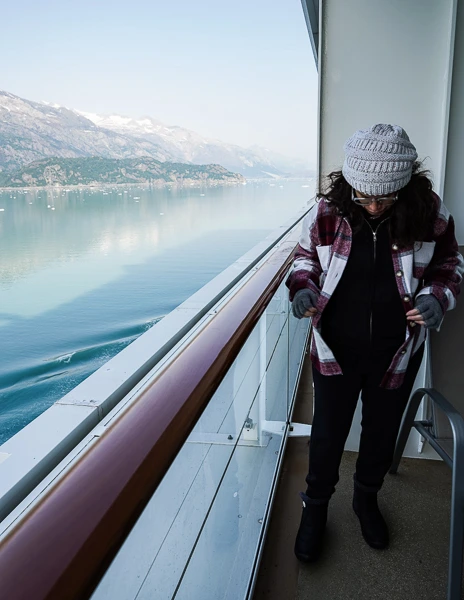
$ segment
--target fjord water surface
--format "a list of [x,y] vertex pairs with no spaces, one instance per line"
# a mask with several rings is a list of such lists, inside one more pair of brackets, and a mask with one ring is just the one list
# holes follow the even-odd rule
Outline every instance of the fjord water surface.
[[271,231],[289,219],[312,198],[313,184],[303,181],[262,181],[231,187],[178,189],[114,188],[110,190],[50,190],[0,192],[0,444],[9,438],[261,240]]

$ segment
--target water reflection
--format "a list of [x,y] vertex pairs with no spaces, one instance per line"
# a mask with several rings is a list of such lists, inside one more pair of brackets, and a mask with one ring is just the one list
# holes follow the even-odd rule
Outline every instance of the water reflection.
[[[0,207],[5,209],[0,215],[0,303],[3,312],[24,316],[37,315],[119,277],[126,265],[143,263],[147,258],[167,249],[175,248],[214,230],[249,229],[273,229],[287,219],[310,198],[307,190],[300,183],[290,182],[283,188],[262,183],[224,188],[184,189],[149,189],[137,187],[125,189],[56,191],[52,190],[4,192],[0,194]],[[29,302],[28,295],[33,289],[34,303]]]
[[152,190],[136,188],[108,191],[75,190],[67,192],[52,191],[0,193],[0,250],[0,444],[24,426],[168,313],[290,217],[310,199],[311,191],[294,182],[282,188],[265,184],[201,190]]

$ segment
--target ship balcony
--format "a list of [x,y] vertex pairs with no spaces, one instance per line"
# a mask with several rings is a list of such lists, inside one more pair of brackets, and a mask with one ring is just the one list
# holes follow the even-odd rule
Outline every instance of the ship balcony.
[[[366,547],[351,507],[351,488],[359,426],[359,412],[355,417],[342,464],[341,479],[331,504],[327,540],[323,558],[314,565],[300,565],[292,553],[301,512],[298,492],[304,489],[312,411],[312,389],[308,348],[311,320],[293,318],[285,284],[306,209],[263,241],[0,448],[0,577],[5,598],[123,600],[286,598],[445,598],[447,593],[450,528],[451,471],[415,429],[410,434],[398,475],[388,475],[380,501],[392,530],[391,548],[383,553]],[[461,342],[457,333],[464,314],[460,307],[449,316],[439,335],[433,336],[415,385],[423,388],[435,364],[434,385],[440,390],[459,389],[461,372],[452,362]],[[443,428],[444,417],[435,410],[431,417],[436,431],[449,442],[453,436]],[[419,409],[419,419],[428,418],[432,405],[425,400]]]

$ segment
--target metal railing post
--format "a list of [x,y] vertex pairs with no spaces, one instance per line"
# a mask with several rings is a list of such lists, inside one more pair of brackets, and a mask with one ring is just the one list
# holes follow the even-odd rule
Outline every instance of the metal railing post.
[[396,474],[405,447],[411,430],[414,424],[414,420],[421,402],[424,395],[421,390],[417,390],[410,399],[403,417],[396,445],[392,464],[390,468],[390,474]]
[[459,412],[455,411],[451,414],[446,413],[450,420],[454,439],[453,460],[452,483],[451,506],[450,529],[449,572],[448,600],[461,600],[463,560],[464,532],[464,421]]
[[[390,473],[396,473],[410,431],[413,426],[430,442],[432,446],[452,469],[452,482],[450,528],[448,583],[447,600],[461,600],[462,580],[464,549],[464,419],[451,403],[436,390],[432,388],[420,388],[415,391],[408,404],[403,420],[398,438]],[[451,460],[436,438],[421,421],[415,422],[414,418],[422,398],[427,395],[448,417],[452,429],[453,437],[453,456]]]

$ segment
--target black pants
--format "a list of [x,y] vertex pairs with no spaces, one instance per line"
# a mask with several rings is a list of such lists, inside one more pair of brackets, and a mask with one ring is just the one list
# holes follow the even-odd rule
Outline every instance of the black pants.
[[395,445],[403,413],[407,404],[423,356],[424,344],[410,360],[403,384],[400,388],[389,390],[378,387],[392,359],[392,352],[376,355],[364,355],[355,360],[351,356],[335,355],[343,371],[343,375],[323,376],[313,367],[313,374],[315,397],[315,408],[311,433],[309,471],[306,481],[308,485],[307,494],[311,498],[328,499],[332,495],[339,478],[339,466],[360,393],[362,400],[362,427],[358,460],[356,464],[356,480],[373,491],[378,491],[392,462]]

